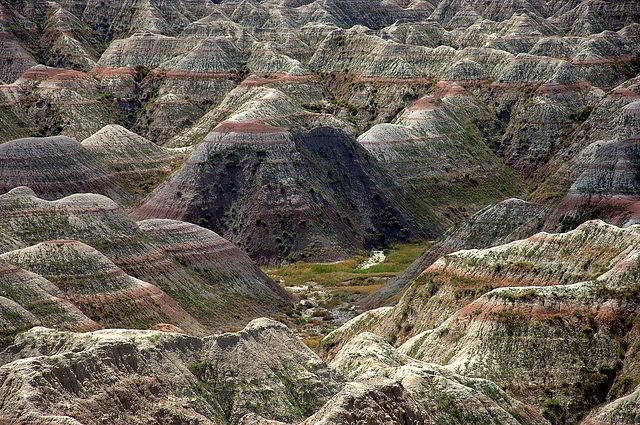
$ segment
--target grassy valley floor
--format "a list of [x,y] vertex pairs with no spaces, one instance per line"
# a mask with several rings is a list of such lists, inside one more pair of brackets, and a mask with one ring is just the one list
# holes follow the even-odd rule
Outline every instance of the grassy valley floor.
[[[431,242],[419,241],[421,242],[399,244],[383,251],[385,260],[373,265],[367,260],[375,254],[368,252],[348,260],[332,263],[313,263],[299,262],[275,268],[265,268],[264,271],[288,290],[300,298],[300,302],[287,310],[278,319],[292,328],[310,348],[315,349],[319,341],[328,333],[363,311],[359,304],[360,299],[379,288],[405,269],[424,252]],[[370,266],[363,268],[365,264]]]

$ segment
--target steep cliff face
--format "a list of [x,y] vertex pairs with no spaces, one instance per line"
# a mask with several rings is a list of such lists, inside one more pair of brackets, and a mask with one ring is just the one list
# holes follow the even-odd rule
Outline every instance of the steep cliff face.
[[[36,327],[22,334],[0,357],[1,392],[9,402],[3,410],[3,419],[33,423],[68,423],[71,419],[81,423],[107,420],[113,423],[170,423],[179,419],[198,424],[237,423],[245,424],[320,423],[351,423],[356,420],[384,423],[420,423],[435,424],[445,421],[497,421],[510,424],[549,424],[535,410],[511,398],[490,381],[461,377],[440,366],[415,360],[403,355],[374,335],[364,334],[343,350],[340,357],[329,368],[285,326],[266,319],[256,319],[241,331],[203,338],[155,331],[105,330],[82,334],[62,332]],[[356,377],[355,381],[347,382],[342,371]],[[47,389],[38,384],[43,378],[49,383]],[[353,355],[357,352],[361,362],[354,363]]]
[[582,425],[610,425],[617,424],[624,425],[636,423],[640,418],[637,411],[638,399],[640,389],[637,387],[633,392],[625,396],[615,400],[597,409],[581,422]]
[[101,82],[85,72],[50,67],[39,64],[25,71],[13,84],[0,86],[0,90],[11,102],[12,107],[21,114],[18,121],[13,123],[32,136],[46,136],[63,134],[76,139],[81,140],[96,132],[102,127],[120,119],[117,105],[112,104],[102,91]]
[[11,83],[17,79],[24,71],[37,64],[33,57],[28,53],[23,43],[7,27],[12,21],[10,10],[4,4],[0,4],[0,18],[1,30],[0,45],[4,54],[0,64],[0,80],[4,84]]
[[601,280],[597,283],[586,282],[563,286],[511,288],[495,289],[461,309],[435,329],[420,334],[403,344],[400,351],[418,358],[443,364],[459,373],[489,379],[506,388],[509,393],[550,413],[554,406],[548,400],[553,399],[558,403],[556,415],[574,423],[595,405],[608,399],[608,394],[620,371],[625,350],[627,329],[624,324],[637,308],[636,300],[599,295]]
[[566,231],[586,220],[598,217],[612,224],[627,226],[637,223],[640,219],[639,210],[638,182],[636,176],[637,150],[640,137],[636,136],[618,141],[603,142],[591,146],[593,154],[592,160],[586,169],[574,183],[546,221],[545,229]]
[[[446,1],[433,2],[319,1],[307,2],[193,2],[171,5],[160,2],[115,3],[103,6],[93,2],[19,3],[3,4],[2,17],[9,44],[22,43],[38,65],[28,69],[20,64],[20,78],[0,87],[2,133],[3,141],[20,136],[60,134],[83,139],[114,121],[153,141],[178,147],[197,144],[209,131],[234,114],[275,126],[305,131],[319,125],[341,128],[361,141],[402,183],[430,206],[419,211],[423,215],[440,211],[441,231],[491,202],[524,193],[514,173],[537,187],[537,200],[559,199],[578,176],[577,166],[566,172],[570,158],[594,140],[585,121],[591,110],[598,111],[596,104],[606,91],[637,74],[639,27],[633,20],[638,8],[629,2],[619,6],[586,1],[545,4],[538,2],[493,3]],[[448,196],[450,187],[456,187],[454,200]],[[43,34],[34,34],[33,28],[43,28]],[[90,14],[100,10],[100,19]]]
[[637,131],[637,127],[628,118],[624,108],[640,99],[640,86],[637,78],[632,78],[615,88],[590,109],[583,110],[579,117],[582,123],[567,134],[562,136],[563,141],[557,154],[538,172],[544,179],[538,186],[533,195],[542,200],[550,198],[558,198],[564,195],[578,178],[593,162],[595,154],[604,143],[615,141],[619,142],[634,135]]
[[[135,224],[117,204],[104,196],[88,194],[75,195],[55,201],[45,201],[26,188],[17,188],[0,197],[0,232],[3,236],[2,253],[15,252],[11,255],[21,264],[25,261],[38,272],[49,270],[48,278],[62,281],[69,299],[78,298],[78,306],[101,323],[114,325],[130,319],[138,322],[137,313],[143,315],[136,327],[146,327],[167,321],[201,333],[224,327],[246,323],[248,317],[274,313],[287,302],[295,299],[259,270],[240,249],[211,231],[189,223],[161,220],[151,220]],[[129,317],[118,317],[113,299],[121,299],[122,303],[133,310]],[[62,239],[72,239],[86,243],[46,243],[37,249],[29,246],[42,242]],[[65,264],[76,264],[79,270],[55,271]],[[138,304],[149,306],[151,313],[131,307]],[[46,326],[58,326],[56,321],[42,321]],[[29,300],[11,298],[22,305]],[[56,255],[64,256],[58,261],[52,261]],[[90,291],[95,282],[97,294]],[[78,282],[78,289],[68,282]],[[200,323],[193,324],[192,316]],[[112,293],[103,297],[101,292]]]
[[[567,222],[584,220],[581,216],[588,216],[589,210],[599,205],[603,210],[603,218],[617,224],[629,223],[633,223],[635,218],[634,207],[637,193],[634,164],[637,146],[640,104],[637,100],[637,94],[633,91],[620,88],[617,96],[602,102],[602,107],[612,107],[616,113],[609,117],[610,121],[602,124],[597,135],[604,138],[590,144],[578,154],[573,162],[580,166],[576,169],[583,173],[574,181],[567,194],[548,221],[547,226],[550,230],[558,227],[558,222],[567,228]],[[638,90],[633,84],[630,88]]]
[[[584,111],[592,109],[594,104],[604,95],[603,91],[589,84],[575,66],[564,60],[552,60],[531,56],[523,57],[519,56],[509,71],[515,81],[504,82],[501,88],[505,93],[498,96],[507,96],[508,91],[516,89],[515,84],[522,84],[522,73],[534,72],[531,81],[524,81],[530,91],[529,98],[513,110],[507,131],[500,140],[497,150],[505,159],[506,164],[524,178],[531,178],[534,173],[549,160],[559,146],[558,136],[569,133],[583,118]],[[537,73],[529,68],[533,66],[538,69]]]
[[[89,334],[70,334],[37,328],[18,337],[10,349],[0,353],[0,421],[39,423],[229,423],[281,425],[285,423],[577,423],[592,424],[637,423],[640,332],[637,317],[640,202],[637,177],[640,86],[640,7],[637,1],[326,0],[52,1],[0,1],[0,193],[0,345],[31,326],[44,325],[70,331],[91,331],[103,326],[149,327],[202,334],[244,325],[249,318],[276,313],[295,299],[262,272],[240,248],[261,262],[340,259],[356,251],[412,237],[432,238],[456,223],[407,270],[364,302],[371,306],[397,302],[397,306],[368,311],[327,336],[319,346],[340,373],[328,368],[283,326],[264,320],[254,321],[242,332],[206,338],[143,331],[105,330]],[[135,220],[122,209],[135,207]],[[518,195],[535,203],[505,198]]]
[[317,78],[309,76],[301,76],[291,77],[287,76],[259,77],[254,75],[247,78],[237,87],[230,91],[220,104],[205,114],[198,122],[175,137],[170,142],[170,146],[180,146],[198,142],[219,124],[226,120],[268,124],[277,127],[307,129],[319,126],[328,126],[342,129],[352,135],[356,131],[353,123],[324,111],[326,90]]

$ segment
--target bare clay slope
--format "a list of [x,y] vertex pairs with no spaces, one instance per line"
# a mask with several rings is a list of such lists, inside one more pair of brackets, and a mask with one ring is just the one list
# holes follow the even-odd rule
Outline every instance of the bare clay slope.
[[[117,204],[104,196],[87,194],[75,195],[55,201],[45,201],[26,188],[17,188],[0,197],[0,232],[3,236],[2,252],[29,249],[28,246],[44,241],[70,239],[84,242],[95,249],[84,248],[79,251],[92,254],[78,257],[79,265],[90,269],[101,262],[107,262],[111,271],[104,276],[104,283],[108,290],[108,282],[117,276],[137,286],[149,284],[161,289],[157,298],[161,308],[176,309],[175,302],[209,330],[246,323],[248,317],[274,313],[280,305],[295,299],[259,270],[240,249],[211,231],[189,223],[161,220],[134,223]],[[59,264],[49,257],[57,252],[56,243],[49,244],[34,265],[45,270]],[[92,283],[92,273],[75,277],[70,272],[60,273],[51,270],[51,276],[64,280]],[[107,305],[113,315],[103,320],[116,320],[121,327],[125,323],[116,318],[119,313]],[[175,324],[182,320],[179,314],[170,321]],[[84,308],[92,309],[91,302],[84,302]],[[84,300],[81,287],[77,295]],[[166,303],[160,301],[166,296],[170,297]],[[93,311],[98,318],[102,313]]]
[[47,278],[61,290],[65,299],[80,309],[86,315],[104,328],[118,327],[131,328],[149,328],[159,323],[172,323],[190,333],[201,334],[207,330],[201,325],[164,292],[155,286],[130,276],[125,273],[98,251],[85,244],[76,241],[62,240],[41,243],[30,247],[2,254],[1,259]]
[[100,325],[92,320],[83,313],[65,297],[64,293],[50,281],[41,276],[23,269],[6,261],[1,260],[0,280],[2,288],[2,295],[0,299],[0,319],[2,323],[2,333],[0,343],[3,347],[9,344],[17,332],[25,330],[33,326],[44,325],[55,327],[62,330],[85,331],[100,329]]
[[[492,202],[526,193],[522,180],[541,191],[574,154],[583,132],[589,133],[584,121],[608,90],[625,85],[638,71],[639,38],[638,7],[634,2],[496,2],[490,3],[443,0],[434,2],[346,1],[189,2],[176,4],[136,1],[128,3],[63,2],[45,3],[26,1],[2,3],[1,17],[11,66],[0,88],[0,119],[4,141],[18,136],[64,134],[81,140],[114,121],[158,143],[171,140],[172,147],[197,144],[213,127],[233,114],[288,129],[303,130],[319,125],[339,127],[356,136],[405,188],[423,201],[417,213],[438,216],[441,231]],[[273,89],[294,99],[286,113],[271,107],[274,93],[250,100],[257,108],[248,108],[245,102],[228,102],[257,86]],[[539,201],[561,198],[576,176],[571,176],[559,190],[539,192]],[[146,176],[142,193],[166,175]],[[283,249],[292,244],[281,234]],[[264,255],[286,257],[285,251]]]
[[[330,368],[282,324],[266,319],[256,319],[238,332],[202,338],[173,333],[111,329],[82,334],[62,332],[36,327],[18,337],[14,344],[0,354],[0,392],[7,402],[0,409],[3,420],[54,424],[105,421],[116,424],[171,423],[186,421],[193,424],[245,424],[319,423],[348,424],[357,421],[382,424],[413,423],[439,424],[443,421],[499,421],[510,425],[549,424],[535,410],[511,398],[490,381],[461,377],[440,366],[415,360],[403,355],[374,335],[364,334],[343,350]],[[38,384],[43,378],[48,381],[47,387]],[[345,373],[355,380],[346,383]]]
[[285,258],[297,259],[339,258],[350,252],[384,242],[386,237],[403,238],[420,235],[433,230],[434,223],[428,219],[418,221],[409,202],[420,202],[401,187],[351,138],[339,131],[329,128],[318,128],[308,133],[292,132],[282,128],[233,119],[225,121],[214,129],[197,148],[193,155],[171,178],[152,193],[142,206],[132,213],[134,218],[163,217],[192,221],[216,230],[245,249],[257,261],[265,263]]
[[[630,99],[623,99],[623,105],[613,116],[613,123],[606,123],[607,132],[599,132],[601,136],[608,133],[609,138],[597,140],[580,151],[572,162],[580,165],[577,169],[583,171],[574,182],[567,193],[547,219],[544,228],[551,231],[556,230],[565,231],[574,227],[586,220],[598,217],[612,224],[626,226],[636,223],[640,220],[640,184],[638,180],[637,151],[640,140],[640,100],[627,103]],[[602,107],[614,106],[602,104]]]
[[24,138],[5,143],[0,146],[0,191],[5,192],[19,186],[27,186],[33,189],[38,195],[47,199],[54,199],[80,192],[99,193],[112,198],[124,206],[130,206],[140,199],[142,194],[157,184],[158,180],[174,169],[184,158],[184,152],[159,147],[120,126],[113,125],[105,127],[81,143],[65,136]]
[[480,135],[478,127],[467,118],[472,116],[479,121],[488,121],[488,125],[495,125],[490,118],[490,114],[471,94],[455,83],[439,82],[432,94],[423,97],[410,105],[398,116],[393,124],[377,124],[357,138],[359,143],[391,171],[397,179],[421,197],[425,203],[438,212],[440,218],[445,225],[459,221],[458,212],[474,211],[487,204],[511,195],[519,195],[518,179],[487,146]]

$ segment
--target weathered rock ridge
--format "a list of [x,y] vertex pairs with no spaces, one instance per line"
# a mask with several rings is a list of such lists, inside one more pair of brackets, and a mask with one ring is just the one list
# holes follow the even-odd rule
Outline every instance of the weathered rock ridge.
[[[57,288],[45,289],[49,295],[70,301],[99,323],[113,326],[146,327],[167,321],[199,334],[223,327],[246,323],[248,317],[277,312],[278,306],[295,299],[261,271],[240,249],[211,231],[190,223],[167,220],[150,220],[134,223],[115,202],[101,195],[88,194],[74,195],[55,201],[47,201],[39,198],[29,189],[22,187],[0,196],[0,232],[3,243],[0,248],[8,260],[60,283],[63,297]],[[22,294],[18,287],[10,286],[4,296],[23,306],[31,302],[28,293]],[[67,327],[63,320],[53,320],[40,320],[43,325]],[[121,307],[131,312],[122,317]],[[57,240],[73,240],[81,242],[54,242]],[[11,285],[28,279],[24,276]],[[53,285],[47,281],[38,285]]]
[[367,305],[374,305],[386,302],[394,297],[399,297],[422,272],[442,256],[463,249],[480,249],[502,244],[529,236],[538,231],[541,227],[551,207],[512,198],[482,209],[458,225],[450,228],[416,260],[406,269],[384,286],[370,295],[364,302]]
[[[633,365],[638,354],[636,349],[627,349],[638,340],[634,317],[637,308],[638,244],[638,227],[633,226],[623,229],[598,221],[588,221],[569,233],[561,234],[539,233],[529,238],[482,250],[464,250],[445,255],[432,264],[416,279],[391,311],[364,328],[403,344],[399,351],[416,358],[445,365],[450,370],[469,376],[493,380],[511,395],[543,409],[546,417],[576,423],[597,404],[617,398],[632,390],[637,370]],[[342,345],[350,330],[346,327],[335,332],[342,338],[328,336],[325,344],[332,344],[331,338]]]
[[5,400],[1,409],[3,419],[32,423],[93,423],[107,421],[111,423],[174,423],[178,421],[200,424],[236,423],[244,414],[256,411],[273,419],[291,421],[302,418],[320,407],[344,386],[344,379],[323,362],[283,325],[266,319],[257,319],[248,324],[242,331],[203,338],[156,331],[108,330],[77,334],[36,327],[18,337],[13,345],[0,354],[0,392]]
[[[639,66],[640,27],[636,2],[494,2],[444,0],[425,2],[362,0],[356,1],[195,1],[176,5],[153,1],[113,2],[103,5],[93,2],[24,2],[0,4],[0,21],[6,50],[0,92],[0,140],[63,134],[81,141],[115,122],[156,143],[166,142],[175,147],[195,145],[215,127],[231,117],[301,132],[320,125],[339,128],[358,138],[410,195],[421,199],[413,216],[434,216],[440,222],[422,229],[439,233],[488,204],[513,196],[525,196],[528,187],[536,190],[535,199],[543,202],[562,198],[584,169],[576,154],[599,139],[591,129],[597,125],[610,126],[606,116],[612,105],[622,107],[619,97],[631,98]],[[168,175],[179,160],[160,161],[161,153],[139,139],[149,157],[141,160],[145,170],[130,170],[133,150],[106,146],[91,136],[97,152],[122,155],[122,160],[107,161],[110,174],[124,182],[104,182],[105,187],[124,185],[125,194],[105,193],[120,203],[134,203]],[[258,256],[283,258],[286,252],[264,253],[217,225],[215,229]],[[121,137],[133,145],[135,137],[110,127],[96,137]],[[360,233],[357,243],[342,235],[338,239],[350,248],[363,245]],[[373,239],[380,229],[365,226],[368,240]],[[592,218],[609,218],[599,210]],[[78,165],[72,161],[60,168]],[[340,249],[321,250],[330,254]]]
[[114,199],[124,206],[130,206],[141,198],[141,194],[155,186],[162,177],[167,174],[184,160],[184,152],[159,147],[116,124],[105,127],[81,143],[68,137],[62,136],[17,139],[0,145],[0,192],[6,192],[16,187],[25,186],[29,187],[42,197],[48,199],[55,199],[77,193],[99,193]]

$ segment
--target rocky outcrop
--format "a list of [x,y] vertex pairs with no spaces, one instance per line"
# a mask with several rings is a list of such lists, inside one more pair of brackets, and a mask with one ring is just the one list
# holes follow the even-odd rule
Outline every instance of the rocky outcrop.
[[539,173],[544,179],[533,194],[538,199],[543,200],[551,198],[560,198],[566,194],[570,187],[590,165],[593,161],[595,154],[604,143],[615,141],[619,142],[633,136],[637,131],[637,127],[627,118],[624,108],[640,99],[640,85],[637,78],[633,78],[617,87],[598,102],[592,110],[588,109],[584,110],[580,113],[580,121],[585,121],[562,138],[563,142],[557,154],[549,161],[547,165],[541,168]]
[[[0,322],[9,335],[38,324],[69,330],[91,330],[100,325],[138,325],[202,333],[245,324],[247,318],[274,313],[293,298],[260,271],[230,239],[263,263],[309,259],[336,260],[361,249],[413,236],[432,237],[461,222],[431,246],[416,263],[368,301],[375,303],[400,300],[395,308],[365,314],[328,336],[322,348],[328,356],[342,349],[336,366],[361,377],[343,389],[313,381],[296,382],[281,366],[247,364],[264,375],[241,375],[203,355],[204,340],[182,336],[103,331],[110,337],[29,333],[27,344],[0,356],[27,355],[38,337],[72,349],[7,362],[2,417],[23,422],[190,423],[377,422],[462,422],[545,423],[538,414],[510,398],[516,396],[539,407],[550,422],[575,422],[594,405],[606,402],[585,423],[633,423],[640,332],[634,322],[637,296],[637,160],[640,34],[638,2],[562,1],[390,0],[140,1],[0,1],[0,183],[0,227],[0,252],[23,268],[3,264]],[[252,330],[215,340],[244,362],[259,356],[245,346]],[[132,312],[125,318],[102,317],[80,302],[94,296]],[[415,336],[403,349],[440,366],[407,358],[363,330],[372,330],[397,344]],[[76,195],[80,190],[101,193],[130,208],[163,181],[135,214],[136,224],[115,203],[99,195]],[[481,207],[531,190],[535,205],[511,199],[481,211]],[[563,235],[540,234],[524,239],[541,227],[550,231],[576,230]],[[592,217],[629,228],[622,230],[598,222],[579,225]],[[295,363],[306,355],[299,353],[281,360]],[[169,178],[183,157],[193,155]]]
[[598,218],[619,226],[628,226],[640,221],[640,208],[638,192],[638,182],[636,178],[635,160],[636,152],[640,138],[635,137],[617,141],[594,144],[590,149],[593,153],[592,160],[588,167],[573,184],[566,195],[559,203],[545,224],[545,228],[563,231],[573,228],[586,220]]
[[[405,414],[415,416],[407,422],[418,420],[427,424],[465,422],[476,423],[489,422],[497,422],[513,424],[543,424],[548,423],[538,412],[509,396],[494,383],[483,379],[475,379],[453,373],[440,365],[423,362],[402,354],[378,336],[365,332],[357,336],[342,348],[331,363],[332,367],[336,368],[352,379],[362,380],[365,385],[382,379],[383,375],[391,379],[406,393],[405,398],[415,400],[418,407],[413,407],[405,401],[395,400],[393,405],[410,405]],[[384,404],[377,409],[384,412],[388,407]],[[332,407],[330,401],[323,410]],[[352,409],[342,408],[351,414]],[[397,422],[403,420],[396,417]],[[378,377],[373,380],[372,375]]]
[[[600,282],[594,284],[586,282],[563,286],[508,288],[495,289],[461,309],[435,329],[419,334],[402,345],[400,351],[424,360],[447,364],[447,368],[466,375],[489,379],[506,388],[508,392],[531,404],[546,408],[547,416],[565,417],[571,422],[577,422],[583,414],[596,404],[605,400],[620,368],[620,352],[624,351],[625,328],[620,326],[636,308],[633,300],[597,295]],[[558,404],[554,412],[552,406],[548,399],[554,399]]]
[[[468,422],[472,423],[549,424],[538,412],[509,396],[490,381],[465,377],[454,373],[439,365],[426,363],[401,354],[378,336],[364,332],[343,347],[330,365],[355,381],[349,383],[317,412],[301,423],[306,424],[330,423],[335,424],[346,424],[355,421],[395,424],[423,423],[428,424]],[[249,413],[239,423],[246,425],[283,425]]]
[[529,238],[482,250],[465,250],[443,256],[426,269],[403,295],[394,310],[374,332],[381,334],[394,334],[402,343],[408,337],[440,325],[454,313],[481,295],[497,287],[543,286],[575,283],[595,278],[616,265],[638,242],[636,227],[621,229],[598,220],[584,223],[572,232],[560,234],[537,233]]
[[0,91],[12,100],[12,105],[22,113],[22,118],[17,124],[33,136],[48,136],[62,134],[80,140],[89,136],[105,125],[119,119],[120,111],[116,105],[112,104],[103,92],[99,81],[86,73],[73,70],[36,65],[23,73],[12,85],[0,86]]
[[361,382],[349,383],[319,411],[300,424],[308,425],[321,423],[342,424],[347,424],[360,421],[387,425],[396,424],[429,423],[424,412],[418,404],[398,382],[383,377],[375,376]]
[[597,409],[581,422],[581,425],[611,425],[616,424],[625,425],[629,425],[637,422],[640,418],[637,411],[638,399],[640,390],[637,386],[633,392],[625,396],[615,400]]
[[395,297],[399,297],[421,273],[442,256],[462,249],[480,249],[502,244],[527,237],[540,230],[543,223],[550,211],[551,207],[512,198],[482,209],[461,223],[449,229],[406,269],[381,288],[370,295],[363,301],[366,305],[373,306],[382,304],[390,301]]
[[638,226],[621,229],[599,221],[591,221],[566,234],[538,234],[526,239],[483,250],[465,250],[446,255],[434,263],[417,278],[388,316],[374,329],[375,333],[403,343],[400,352],[425,361],[443,364],[450,370],[469,376],[490,379],[521,400],[539,406],[550,420],[565,418],[574,424],[596,404],[615,399],[627,391],[637,372],[632,365],[637,351],[631,350],[627,361],[625,352],[637,337],[632,317],[636,309]]
[[[21,335],[12,346],[1,354],[0,391],[7,402],[1,408],[3,419],[33,423],[58,423],[106,421],[113,423],[173,423],[178,420],[201,424],[235,423],[248,412],[257,412],[272,419],[289,421],[298,420],[316,410],[341,389],[344,380],[323,362],[283,325],[266,319],[256,319],[241,331],[201,339],[179,334],[154,331],[106,330],[83,334],[64,333],[37,327]],[[46,379],[49,384],[45,387],[39,383]]]
[[[628,87],[620,87],[598,105],[587,122],[583,126],[593,128],[592,132],[584,129],[580,132],[577,146],[573,148],[574,156],[553,175],[548,179],[552,185],[562,181],[565,185],[567,180],[573,176],[573,183],[564,197],[546,221],[544,229],[552,231],[571,229],[585,220],[599,218],[616,225],[627,225],[635,223],[637,219],[637,184],[634,172],[634,163],[635,151],[638,139],[638,92],[637,81]],[[562,156],[566,158],[571,153],[563,151]],[[563,176],[563,171],[569,175]]]
[[275,76],[268,78],[253,75],[248,77],[238,86],[229,92],[222,102],[216,107],[207,112],[197,123],[182,132],[171,140],[170,146],[181,146],[188,145],[194,142],[195,137],[197,142],[212,129],[225,120],[259,122],[277,127],[292,128],[311,128],[319,126],[329,126],[342,129],[349,134],[355,134],[355,126],[347,120],[341,119],[324,111],[324,88],[318,80],[310,76],[291,77],[287,76]]
[[[25,71],[37,63],[27,51],[24,46],[16,36],[7,31],[3,24],[0,33],[0,48],[3,52],[3,56],[0,62],[0,80],[9,83],[14,81]],[[0,4],[0,19],[4,17],[6,10],[4,6]]]
[[381,307],[376,309],[370,310],[363,313],[348,321],[338,328],[334,330],[324,337],[319,344],[318,350],[321,355],[326,358],[333,358],[338,351],[347,343],[360,334],[376,327],[392,312],[393,307]]

